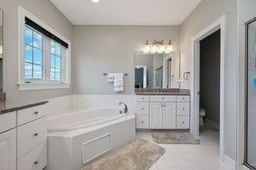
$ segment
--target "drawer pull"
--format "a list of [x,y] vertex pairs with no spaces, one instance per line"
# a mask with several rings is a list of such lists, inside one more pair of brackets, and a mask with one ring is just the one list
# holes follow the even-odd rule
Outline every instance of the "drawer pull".
[[162,97],[162,101],[163,100],[166,98]]
[[38,113],[40,112],[36,111],[35,110],[34,115],[38,115]]
[[182,108],[183,112],[185,109],[186,108]]
[[141,109],[144,110],[144,107]]
[[184,120],[182,123],[183,124],[185,124]]
[[182,99],[185,100],[184,96]]
[[143,100],[144,100],[144,97],[140,98]]
[[142,123],[144,123],[143,119],[141,122]]
[[34,161],[34,165],[37,165],[39,162],[38,161]]
[[39,134],[38,133],[34,133],[34,136],[38,136]]

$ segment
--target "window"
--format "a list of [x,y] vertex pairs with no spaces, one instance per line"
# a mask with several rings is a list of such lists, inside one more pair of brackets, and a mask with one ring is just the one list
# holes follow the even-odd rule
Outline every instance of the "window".
[[35,90],[39,89],[60,88],[66,88],[70,87],[70,42],[47,25],[21,7],[19,7],[19,31],[20,29],[19,38],[19,78],[18,83],[21,90]]
[[62,78],[62,61],[63,63],[62,59],[63,55],[62,57],[62,46],[58,43],[53,40],[51,40],[51,65],[50,78],[51,80],[60,81]]
[[24,50],[25,52],[24,57],[25,59],[24,60],[25,70],[24,68],[25,74],[25,80],[43,80],[43,35],[40,33],[27,26],[25,27]]

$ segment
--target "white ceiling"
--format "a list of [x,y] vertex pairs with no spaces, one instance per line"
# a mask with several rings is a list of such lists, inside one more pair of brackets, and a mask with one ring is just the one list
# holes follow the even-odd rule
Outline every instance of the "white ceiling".
[[75,25],[180,25],[193,10],[202,0],[100,0],[99,4],[94,3],[89,0],[49,0]]

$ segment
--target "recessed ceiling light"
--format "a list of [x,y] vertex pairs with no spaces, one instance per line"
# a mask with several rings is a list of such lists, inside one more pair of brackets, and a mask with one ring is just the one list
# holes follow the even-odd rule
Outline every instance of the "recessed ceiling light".
[[91,0],[92,2],[97,3],[101,0]]

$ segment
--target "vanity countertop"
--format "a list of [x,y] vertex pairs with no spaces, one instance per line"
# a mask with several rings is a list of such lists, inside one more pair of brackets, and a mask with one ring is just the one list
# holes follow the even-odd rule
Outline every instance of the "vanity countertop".
[[41,105],[48,103],[48,101],[42,101],[38,102],[12,102],[14,103],[10,102],[0,102],[0,115],[3,114],[10,112],[16,111],[24,109],[33,107]]
[[163,90],[159,89],[158,88],[158,92],[156,89],[135,89],[135,93],[138,95],[190,95],[190,90],[188,89],[161,89]]

